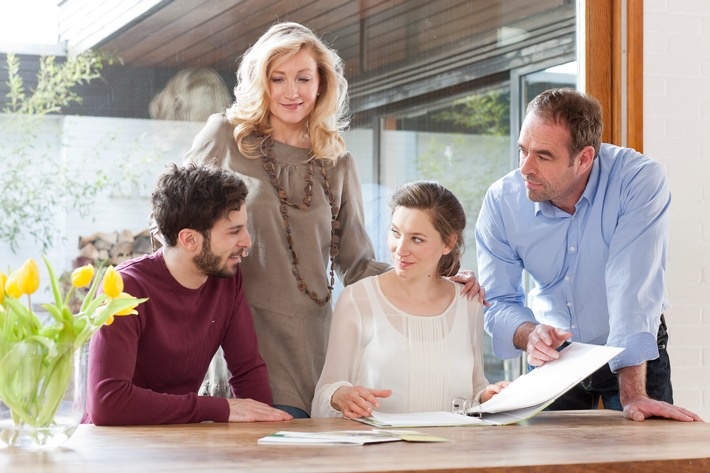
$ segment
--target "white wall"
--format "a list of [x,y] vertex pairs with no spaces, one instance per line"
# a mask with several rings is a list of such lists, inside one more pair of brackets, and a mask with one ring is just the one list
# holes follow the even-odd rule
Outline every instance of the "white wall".
[[[57,222],[57,232],[64,236],[64,240],[46,252],[56,274],[71,270],[73,261],[79,254],[78,243],[79,237],[91,235],[98,231],[111,232],[127,229],[135,233],[148,228],[148,217],[151,208],[150,197],[157,177],[170,162],[181,163],[184,155],[202,124],[198,123],[136,119],[66,116],[47,118],[49,123],[59,127],[59,131],[52,134],[56,146],[42,148],[43,152],[55,159],[61,160],[77,173],[88,176],[101,172],[107,173],[112,185],[97,198],[91,215],[83,216],[75,212],[58,211],[56,215],[48,216]],[[7,273],[8,268],[17,269],[28,258],[34,258],[40,269],[41,287],[33,297],[33,303],[49,302],[52,298],[47,274],[41,258],[41,247],[29,235],[25,235],[14,253],[7,242],[0,242],[0,270]],[[6,141],[12,142],[12,137],[4,137]]]
[[693,410],[710,422],[710,208],[710,95],[710,0],[644,0],[644,153],[666,165],[673,197],[667,285],[671,306],[666,315],[670,334],[669,351],[672,362],[672,376],[675,392],[675,403]]

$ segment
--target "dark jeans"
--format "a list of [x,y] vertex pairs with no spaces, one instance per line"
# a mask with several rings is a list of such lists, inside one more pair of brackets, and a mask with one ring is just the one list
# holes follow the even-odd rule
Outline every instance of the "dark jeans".
[[273,407],[288,413],[294,418],[310,418],[310,416],[303,410],[299,408],[292,406],[284,405],[280,405],[274,404]]
[[[549,410],[568,410],[597,409],[600,398],[605,409],[622,410],[619,394],[617,376],[612,372],[606,363],[605,365],[559,398],[546,409]],[[646,386],[648,396],[653,399],[664,401],[673,404],[670,361],[666,348],[668,341],[667,327],[662,313],[657,339],[659,358],[647,362]]]

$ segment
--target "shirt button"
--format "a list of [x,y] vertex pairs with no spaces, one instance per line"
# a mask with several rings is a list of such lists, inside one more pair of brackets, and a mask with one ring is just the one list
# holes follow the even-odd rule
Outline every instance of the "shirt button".
[[576,329],[578,327],[575,325],[571,325],[572,330],[573,329]]
[[572,303],[570,302],[569,301],[566,305],[569,307],[572,307]]
[[569,276],[565,276],[565,281],[569,281],[570,279],[570,277]]
[[575,247],[574,246],[570,246],[569,249],[572,253],[573,252],[575,251]]

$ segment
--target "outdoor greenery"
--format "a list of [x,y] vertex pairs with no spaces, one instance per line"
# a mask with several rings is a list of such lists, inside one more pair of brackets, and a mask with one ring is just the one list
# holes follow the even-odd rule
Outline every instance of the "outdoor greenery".
[[496,91],[490,91],[485,93],[474,94],[455,101],[451,107],[434,114],[434,121],[447,121],[464,128],[467,133],[479,135],[510,136],[510,98],[508,92]]
[[418,162],[418,174],[424,178],[436,180],[452,191],[459,199],[466,210],[468,219],[465,244],[467,248],[464,263],[473,270],[476,265],[473,230],[477,216],[487,189],[492,183],[510,170],[510,164],[507,158],[510,131],[509,104],[509,94],[497,90],[471,95],[456,101],[449,108],[432,114],[432,121],[448,123],[441,128],[458,129],[458,133],[436,133],[427,135],[425,142],[425,150],[420,156]]
[[0,118],[0,161],[2,165],[0,176],[0,241],[8,244],[14,252],[22,240],[30,236],[45,250],[57,243],[62,233],[56,231],[55,217],[65,210],[76,209],[82,216],[87,214],[97,194],[108,185],[108,176],[103,172],[89,176],[77,171],[83,168],[81,160],[70,157],[64,160],[56,160],[57,153],[50,152],[61,145],[61,131],[57,123],[46,119],[48,115],[60,113],[65,106],[82,103],[82,97],[74,91],[77,86],[100,78],[102,68],[107,60],[90,51],[80,55],[60,60],[52,56],[40,58],[36,87],[28,91],[20,74],[20,59],[10,52],[6,56],[7,84],[9,88],[7,104],[2,111],[5,115]]
[[[418,173],[422,178],[438,180],[458,197],[466,211],[468,221],[464,237],[466,249],[461,267],[478,271],[476,259],[475,237],[474,233],[476,220],[488,186],[511,170],[510,153],[510,101],[509,92],[496,90],[470,95],[454,102],[450,107],[431,114],[430,120],[434,122],[436,128],[455,130],[455,133],[428,133],[421,144],[425,150],[420,154],[417,166]],[[506,379],[506,369],[503,362],[493,355],[491,339],[487,334],[484,338],[485,372],[493,379]]]

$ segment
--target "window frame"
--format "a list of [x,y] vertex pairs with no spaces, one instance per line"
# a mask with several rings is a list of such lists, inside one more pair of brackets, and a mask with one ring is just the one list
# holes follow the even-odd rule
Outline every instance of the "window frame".
[[598,99],[601,103],[604,121],[603,141],[621,146],[627,146],[643,153],[643,0],[587,0],[578,12],[584,15],[584,91]]

